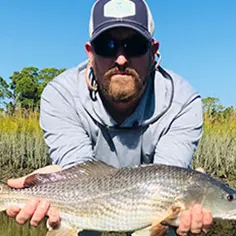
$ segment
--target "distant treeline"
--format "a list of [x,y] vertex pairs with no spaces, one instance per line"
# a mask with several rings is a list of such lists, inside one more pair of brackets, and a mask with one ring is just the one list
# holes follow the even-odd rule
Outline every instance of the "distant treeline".
[[40,97],[43,90],[49,81],[50,81],[64,71],[66,69],[47,68],[40,70],[35,67],[24,67],[21,71],[17,71],[12,74],[9,79],[9,83],[0,76],[0,103],[1,107],[5,109],[8,113],[13,113],[16,109],[20,107],[23,109],[38,110],[40,101]]

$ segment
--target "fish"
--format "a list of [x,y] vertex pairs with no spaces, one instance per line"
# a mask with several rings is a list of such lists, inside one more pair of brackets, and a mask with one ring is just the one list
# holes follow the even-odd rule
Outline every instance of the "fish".
[[11,188],[0,181],[0,211],[5,211],[8,206],[14,205],[23,207],[27,200],[32,197],[36,197],[40,199],[48,199],[52,206],[56,207],[60,212],[61,222],[56,228],[52,228],[47,224],[48,230],[46,236],[77,236],[80,231],[87,230],[115,233],[122,233],[129,232],[135,235],[142,235],[142,232],[153,236],[160,235],[165,235],[167,227],[177,227],[179,224],[181,212],[192,207],[195,204],[202,204],[203,207],[211,211],[214,219],[219,219],[236,220],[236,191],[232,188],[207,174],[188,168],[174,166],[161,164],[143,164],[131,167],[115,168],[98,160],[89,160],[57,172],[45,174],[36,173],[26,177],[24,184],[24,188],[20,189]]

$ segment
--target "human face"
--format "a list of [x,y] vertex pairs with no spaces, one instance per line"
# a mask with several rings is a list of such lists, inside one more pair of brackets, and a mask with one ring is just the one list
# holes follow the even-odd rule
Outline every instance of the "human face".
[[90,58],[97,81],[99,90],[103,98],[114,103],[125,103],[135,101],[137,101],[141,96],[146,87],[150,72],[150,68],[154,61],[152,44],[135,31],[127,28],[116,28],[107,31],[97,38],[90,47],[87,44],[87,52]]

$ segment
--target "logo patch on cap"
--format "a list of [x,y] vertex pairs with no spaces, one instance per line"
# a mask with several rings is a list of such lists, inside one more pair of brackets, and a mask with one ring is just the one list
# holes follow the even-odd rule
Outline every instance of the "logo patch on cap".
[[112,0],[110,1],[104,5],[104,16],[107,17],[121,18],[125,17],[134,16],[136,12],[136,10],[135,3],[129,0]]

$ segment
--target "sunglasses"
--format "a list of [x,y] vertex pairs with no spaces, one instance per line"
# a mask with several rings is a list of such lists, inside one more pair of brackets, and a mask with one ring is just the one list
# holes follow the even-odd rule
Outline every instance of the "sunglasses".
[[130,57],[138,57],[143,55],[146,54],[151,45],[151,41],[148,41],[147,39],[140,35],[134,35],[130,37],[120,40],[118,40],[111,37],[113,36],[107,35],[101,35],[92,42],[92,46],[95,53],[100,56],[108,58],[116,57],[118,53],[118,52],[122,47],[122,50],[125,56]]

